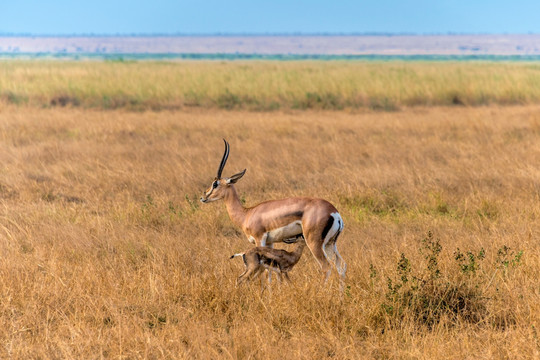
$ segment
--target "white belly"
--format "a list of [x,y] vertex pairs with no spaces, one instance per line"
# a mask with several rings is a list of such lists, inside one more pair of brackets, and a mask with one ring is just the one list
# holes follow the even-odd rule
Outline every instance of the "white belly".
[[278,228],[272,230],[268,232],[268,235],[266,241],[268,244],[282,241],[286,239],[294,237],[302,233],[302,224],[300,220],[297,220],[285,226]]

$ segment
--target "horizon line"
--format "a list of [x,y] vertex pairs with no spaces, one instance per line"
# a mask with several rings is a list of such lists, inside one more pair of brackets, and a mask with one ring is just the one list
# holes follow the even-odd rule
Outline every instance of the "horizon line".
[[257,32],[238,32],[190,33],[185,33],[181,32],[175,33],[88,33],[72,33],[46,34],[24,33],[4,32],[0,31],[0,37],[252,37],[281,36],[286,37],[303,36],[307,37],[314,36],[377,36],[385,37],[400,36],[499,36],[530,35],[540,35],[540,32],[514,33],[503,32],[501,33],[477,32],[456,32],[452,31],[446,32],[427,32],[423,33],[407,32],[269,32],[265,33]]

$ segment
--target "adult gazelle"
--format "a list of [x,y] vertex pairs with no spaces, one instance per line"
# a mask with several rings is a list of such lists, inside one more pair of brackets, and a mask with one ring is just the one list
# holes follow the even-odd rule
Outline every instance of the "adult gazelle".
[[201,202],[206,203],[223,199],[226,205],[227,211],[232,222],[239,226],[251,242],[259,246],[271,247],[278,242],[293,243],[303,236],[309,249],[320,265],[326,282],[331,272],[331,264],[334,265],[343,282],[345,276],[346,264],[339,253],[336,244],[339,236],[343,229],[343,221],[337,209],[330,203],[324,199],[305,197],[297,197],[266,201],[251,207],[244,207],[235,188],[234,184],[244,176],[246,169],[229,177],[222,177],[222,173],[228,158],[230,149],[228,142],[224,140],[225,150],[215,178],[211,185],[201,197]]

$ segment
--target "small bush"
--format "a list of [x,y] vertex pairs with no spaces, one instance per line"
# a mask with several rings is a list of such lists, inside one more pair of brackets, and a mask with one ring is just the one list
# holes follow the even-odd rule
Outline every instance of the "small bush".
[[[476,253],[471,251],[461,252],[458,248],[453,254],[461,273],[471,275],[468,277],[450,276],[439,267],[439,257],[443,248],[439,240],[433,236],[432,232],[428,232],[426,236],[420,242],[419,252],[426,262],[424,269],[415,272],[409,258],[402,252],[396,266],[396,276],[388,277],[384,301],[381,305],[381,310],[391,325],[397,325],[406,319],[411,319],[421,325],[432,327],[440,322],[444,318],[453,322],[462,321],[473,323],[479,323],[487,317],[487,307],[489,298],[486,294],[489,274],[477,272],[485,256],[484,248]],[[503,246],[498,253],[498,264],[505,267],[518,265],[523,252],[509,252],[509,248]],[[377,276],[371,267],[371,276]]]
[[460,268],[463,273],[470,274],[476,274],[478,269],[479,271],[480,263],[485,257],[485,250],[481,249],[476,255],[472,252],[468,250],[464,255],[458,247],[454,254],[455,255],[455,259],[459,264]]
[[499,249],[497,253],[497,263],[499,267],[505,270],[509,268],[513,268],[518,267],[521,263],[521,259],[523,255],[523,250],[517,251],[517,252],[505,245]]

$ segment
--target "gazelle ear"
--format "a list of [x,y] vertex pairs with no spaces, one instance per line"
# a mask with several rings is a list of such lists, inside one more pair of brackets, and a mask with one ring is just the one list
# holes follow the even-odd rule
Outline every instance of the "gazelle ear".
[[239,179],[243,177],[247,169],[244,169],[243,171],[233,175],[230,178],[226,179],[227,184],[232,184],[236,183]]

